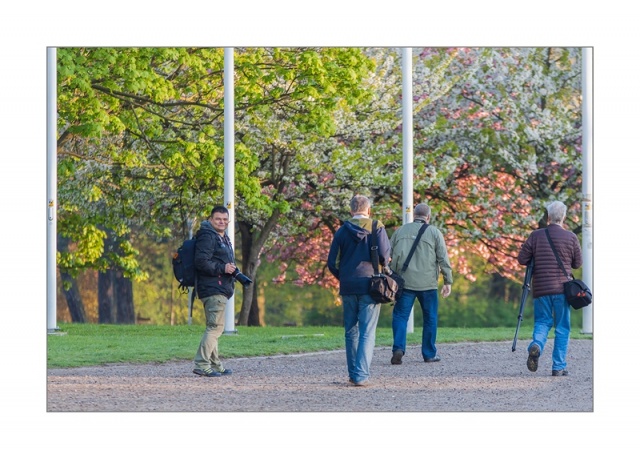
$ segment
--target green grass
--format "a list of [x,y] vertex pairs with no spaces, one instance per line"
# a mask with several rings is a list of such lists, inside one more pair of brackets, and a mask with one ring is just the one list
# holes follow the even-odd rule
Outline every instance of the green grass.
[[[117,363],[159,363],[174,360],[192,360],[205,327],[188,325],[170,326],[72,324],[60,325],[60,333],[47,335],[47,364],[49,368],[78,367]],[[219,347],[222,358],[278,355],[344,349],[344,329],[339,327],[239,327],[236,334],[225,334],[220,338]],[[496,341],[513,341],[515,326],[511,328],[439,328],[437,342],[442,343]],[[392,332],[390,328],[377,328],[376,346],[392,346]],[[407,345],[420,345],[422,329],[416,326],[413,333],[408,334]],[[521,326],[518,340],[529,340],[532,332],[532,326]],[[591,335],[581,334],[579,329],[573,329],[571,335],[573,339],[590,339]]]

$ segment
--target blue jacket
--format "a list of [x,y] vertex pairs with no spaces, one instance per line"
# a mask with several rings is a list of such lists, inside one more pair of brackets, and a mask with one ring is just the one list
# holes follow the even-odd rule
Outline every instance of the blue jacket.
[[202,299],[215,295],[224,295],[227,299],[234,295],[234,278],[229,274],[225,273],[225,264],[234,262],[234,256],[230,241],[226,235],[220,236],[207,219],[201,223],[200,228],[196,234],[195,257],[197,296]]
[[[329,252],[327,265],[332,274],[340,281],[340,295],[360,295],[369,294],[369,284],[373,271],[370,252],[371,244],[371,232],[374,221],[369,218],[352,218],[344,223],[336,233],[332,242]],[[380,269],[389,263],[390,256],[390,243],[382,222],[378,222],[377,232]]]

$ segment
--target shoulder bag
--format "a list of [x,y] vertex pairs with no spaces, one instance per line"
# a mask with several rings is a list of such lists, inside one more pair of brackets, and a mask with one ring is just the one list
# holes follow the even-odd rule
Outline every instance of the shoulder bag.
[[558,254],[555,248],[547,228],[544,229],[551,248],[555,256],[559,266],[569,281],[568,281],[563,284],[564,288],[564,293],[567,300],[572,307],[577,310],[589,305],[592,303],[592,293],[587,285],[579,279],[575,279],[573,275],[569,275],[560,259]]
[[370,250],[371,256],[371,262],[373,267],[374,273],[370,280],[369,293],[376,303],[390,303],[392,306],[399,297],[404,280],[397,274],[387,269],[391,274],[383,273],[379,271],[378,239],[377,238],[377,220],[374,220],[372,230],[371,246]]

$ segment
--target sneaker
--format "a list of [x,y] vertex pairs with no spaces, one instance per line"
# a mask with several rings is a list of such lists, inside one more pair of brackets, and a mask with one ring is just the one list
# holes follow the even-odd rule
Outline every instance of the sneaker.
[[391,364],[393,365],[397,365],[402,364],[402,358],[404,354],[402,350],[395,350],[391,359]]
[[435,356],[431,358],[424,358],[424,362],[430,363],[434,362],[438,362],[442,360],[441,359],[438,355]]
[[193,370],[193,373],[200,376],[213,377],[218,377],[223,375],[223,373],[214,370],[210,368],[208,369],[201,369],[197,368]]
[[561,370],[552,370],[552,376],[568,376],[569,374],[568,370],[567,369],[563,369]]
[[540,347],[536,344],[532,344],[529,350],[529,355],[527,361],[527,367],[529,371],[533,372],[537,371],[538,366],[538,362],[540,354]]
[[224,369],[220,372],[218,372],[222,375],[230,375],[234,372],[230,369]]
[[369,381],[367,380],[363,380],[358,382],[353,382],[353,385],[357,387],[364,387],[369,385]]

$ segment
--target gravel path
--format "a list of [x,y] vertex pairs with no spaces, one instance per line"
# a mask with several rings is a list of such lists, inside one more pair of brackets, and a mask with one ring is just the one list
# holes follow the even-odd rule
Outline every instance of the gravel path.
[[372,412],[593,412],[593,340],[574,340],[570,342],[568,360],[569,377],[550,377],[553,342],[549,341],[540,359],[538,372],[530,373],[526,367],[528,341],[519,341],[516,353],[511,351],[511,342],[438,344],[441,363],[423,363],[419,346],[409,347],[401,365],[390,366],[391,351],[389,347],[376,347],[371,370],[371,384],[366,387],[354,387],[348,383],[344,350],[297,355],[224,359],[226,367],[233,369],[233,375],[227,377],[205,378],[192,374],[192,361],[183,361],[146,365],[111,365],[70,369],[51,369],[47,371],[47,412]]

